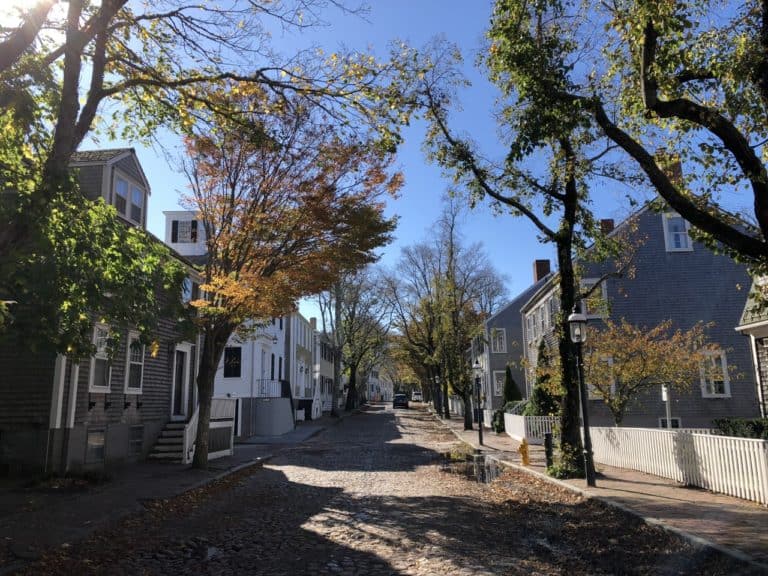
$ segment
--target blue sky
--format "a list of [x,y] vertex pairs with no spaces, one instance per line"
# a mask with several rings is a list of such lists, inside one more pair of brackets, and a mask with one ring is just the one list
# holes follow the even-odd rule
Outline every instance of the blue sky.
[[[437,35],[458,45],[464,56],[466,74],[473,85],[460,95],[463,110],[451,117],[453,128],[468,131],[485,149],[498,151],[497,131],[493,118],[495,91],[474,66],[490,16],[492,1],[486,0],[373,0],[371,10],[364,19],[330,10],[323,14],[329,25],[305,33],[276,33],[272,39],[277,50],[287,55],[300,47],[316,44],[331,52],[342,44],[348,48],[370,52],[384,58],[390,41],[401,40],[415,47],[423,46]],[[405,185],[399,199],[388,202],[388,213],[400,216],[395,242],[383,250],[381,264],[389,267],[395,264],[403,247],[430,238],[432,226],[442,211],[442,198],[451,184],[438,167],[428,163],[422,150],[424,124],[417,122],[406,130],[404,143],[398,154],[398,167],[405,175]],[[486,204],[468,214],[462,227],[466,243],[478,242],[483,245],[496,269],[506,277],[510,297],[521,291],[532,282],[532,260],[539,258],[554,258],[553,248],[538,243],[534,228],[526,220],[492,215]],[[175,172],[161,152],[128,142],[108,142],[100,140],[100,147],[134,146],[152,186],[148,225],[150,231],[162,238],[164,231],[163,211],[177,209],[179,194],[185,187],[184,176]],[[596,212],[599,217],[622,218],[616,194],[599,190]],[[302,311],[307,316],[316,314],[313,305],[302,305]],[[161,136],[165,146],[174,146],[174,137]]]

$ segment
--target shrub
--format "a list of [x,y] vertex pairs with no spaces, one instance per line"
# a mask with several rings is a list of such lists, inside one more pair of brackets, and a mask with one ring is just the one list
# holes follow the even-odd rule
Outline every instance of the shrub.
[[508,365],[505,370],[505,379],[503,391],[503,399],[505,404],[506,404],[512,401],[518,401],[522,400],[522,395],[517,385],[512,376],[510,367]]
[[714,419],[714,425],[718,432],[723,435],[730,436],[761,439],[768,440],[768,418],[739,419],[733,418]]
[[492,429],[497,433],[501,433],[505,431],[505,427],[504,420],[505,409],[501,407],[501,409],[494,411],[492,422]]

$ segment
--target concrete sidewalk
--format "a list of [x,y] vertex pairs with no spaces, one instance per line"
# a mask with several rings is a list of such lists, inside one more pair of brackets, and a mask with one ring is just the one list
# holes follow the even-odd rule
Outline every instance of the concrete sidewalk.
[[16,570],[27,560],[36,559],[47,549],[69,544],[86,537],[101,527],[144,509],[143,502],[170,498],[205,485],[243,468],[265,462],[275,453],[289,446],[299,444],[354,413],[354,411],[337,418],[326,416],[314,421],[300,422],[292,432],[278,437],[255,437],[236,444],[233,455],[211,461],[208,470],[198,470],[183,465],[149,460],[111,471],[104,482],[75,482],[65,479],[56,479],[35,485],[6,482],[0,485],[0,575]]
[[[654,524],[659,524],[701,544],[710,545],[734,556],[760,564],[768,572],[768,509],[756,503],[681,485],[675,481],[635,471],[597,464],[597,486],[589,489],[583,480],[559,481],[546,476],[544,451],[542,446],[530,446],[531,464],[523,468],[518,450],[520,444],[506,434],[497,434],[485,428],[483,451],[492,455],[505,464],[545,477],[550,480],[629,511]],[[463,417],[440,421],[460,439],[477,450],[479,446],[477,429],[470,431],[463,430]]]

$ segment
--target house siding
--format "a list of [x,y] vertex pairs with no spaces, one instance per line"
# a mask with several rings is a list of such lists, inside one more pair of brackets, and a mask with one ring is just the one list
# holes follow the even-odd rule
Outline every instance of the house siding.
[[144,183],[144,178],[133,156],[128,156],[115,162],[114,166],[125,173],[138,183]]
[[[82,166],[77,168],[77,173],[80,189],[84,196],[90,200],[96,200],[102,196],[102,182],[104,167],[103,165],[95,165],[91,166]],[[109,201],[106,197],[105,201]]]
[[[688,330],[700,321],[713,324],[707,331],[710,342],[717,345],[725,352],[730,372],[730,398],[706,398],[702,396],[700,382],[697,377],[686,391],[673,391],[671,397],[671,416],[680,418],[682,427],[711,427],[713,419],[724,417],[754,417],[759,413],[748,339],[734,331],[739,322],[751,283],[746,268],[726,256],[714,254],[703,245],[694,242],[692,251],[666,252],[662,215],[646,209],[634,216],[636,227],[635,237],[642,240],[633,258],[633,274],[621,278],[609,277],[605,288],[610,317],[615,321],[623,319],[634,325],[651,327],[670,319],[674,329]],[[659,418],[664,418],[666,410],[659,387],[642,395],[632,403],[621,424],[627,426],[659,427]],[[590,400],[590,416],[593,425],[613,425],[613,420],[602,400]],[[614,269],[614,263],[609,261],[602,263],[583,263],[583,278],[598,278]],[[523,309],[531,310],[548,293],[541,293]],[[535,343],[526,335],[527,350],[535,352]],[[602,322],[599,318],[589,320],[590,326],[597,327]],[[544,336],[551,345],[551,333]]]

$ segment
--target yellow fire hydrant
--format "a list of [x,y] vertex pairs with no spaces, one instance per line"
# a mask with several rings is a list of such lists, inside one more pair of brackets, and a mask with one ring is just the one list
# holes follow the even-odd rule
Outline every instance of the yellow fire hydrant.
[[518,449],[521,456],[522,464],[527,467],[530,463],[529,452],[529,446],[526,440],[527,439],[523,439]]

